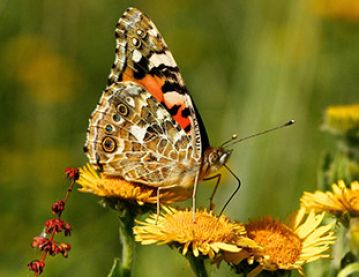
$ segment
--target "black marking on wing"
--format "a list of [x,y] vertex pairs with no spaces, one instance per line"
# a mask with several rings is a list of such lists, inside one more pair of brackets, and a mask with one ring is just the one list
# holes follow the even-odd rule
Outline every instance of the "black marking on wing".
[[103,165],[100,161],[100,155],[99,157],[98,153],[95,153],[96,160],[96,164],[99,172],[103,172],[104,171],[103,166]]
[[190,111],[188,107],[187,107],[183,109],[181,113],[182,116],[186,118],[190,115]]
[[175,91],[181,94],[186,94],[187,92],[187,91],[186,87],[184,87],[177,83],[174,83],[167,81],[166,80],[162,87],[162,91],[165,93],[168,92]]
[[148,71],[149,60],[145,58],[142,56],[141,60],[137,63],[134,63],[134,78],[139,79],[140,79],[144,78]]
[[179,105],[174,105],[170,108],[168,108],[168,110],[171,115],[171,116],[176,115],[181,106]]
[[200,115],[194,102],[195,101],[192,101],[194,110],[195,112],[196,118],[197,118],[200,131],[202,148],[202,155],[206,149],[207,150],[210,146],[210,143],[208,135],[206,130],[202,119]]
[[155,75],[161,77],[166,77],[167,79],[176,80],[176,82],[178,81],[178,77],[179,69],[176,65],[176,67],[168,66],[164,64],[160,64],[159,66],[151,68],[148,73],[152,75]]

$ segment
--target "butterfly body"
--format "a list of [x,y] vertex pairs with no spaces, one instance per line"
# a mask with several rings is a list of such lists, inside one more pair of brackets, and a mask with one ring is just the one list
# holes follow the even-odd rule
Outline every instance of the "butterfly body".
[[134,8],[129,8],[120,19],[116,27],[116,56],[108,80],[108,86],[103,93],[97,106],[91,116],[84,149],[91,163],[106,175],[122,178],[127,181],[160,188],[177,186],[184,188],[191,188],[198,182],[218,170],[228,159],[231,152],[220,147],[216,148],[210,147],[208,137],[199,114],[186,88],[176,63],[164,40],[151,20],[139,10]]

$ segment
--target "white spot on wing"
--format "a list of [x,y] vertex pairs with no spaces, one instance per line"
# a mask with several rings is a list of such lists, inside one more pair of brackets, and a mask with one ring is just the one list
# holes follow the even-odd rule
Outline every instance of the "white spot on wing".
[[154,36],[152,37],[157,37],[158,33],[156,30],[157,29],[151,29],[149,30],[148,31],[149,35]]
[[156,112],[156,118],[161,121],[162,120],[166,117],[165,116],[162,110],[160,109],[159,108]]
[[181,132],[177,132],[179,133],[176,133],[175,137],[173,139],[174,142],[180,141],[181,138],[183,134]]
[[126,97],[126,101],[130,106],[135,107],[135,102],[133,98],[131,97]]
[[144,128],[139,127],[139,126],[134,125],[130,127],[130,132],[134,137],[135,135],[136,140],[141,143],[143,142],[143,138],[144,138],[146,131],[146,129]]
[[137,50],[135,49],[133,52],[132,58],[134,62],[138,63],[138,61],[139,63],[142,57],[142,54]]
[[185,95],[182,95],[175,91],[173,92],[168,92],[164,94],[164,98],[166,103],[171,104],[171,106],[176,105],[183,105],[181,104],[186,103],[186,99],[187,100]]
[[150,68],[157,67],[162,64],[166,65],[167,66],[175,67],[177,66],[172,56],[169,52],[166,51],[166,52],[162,54],[158,54],[154,53],[150,58],[150,65],[149,63]]

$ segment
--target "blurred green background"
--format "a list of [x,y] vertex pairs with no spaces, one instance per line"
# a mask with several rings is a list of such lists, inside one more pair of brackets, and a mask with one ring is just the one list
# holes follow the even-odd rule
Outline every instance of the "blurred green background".
[[[242,136],[274,126],[293,118],[298,122],[292,127],[237,145],[229,165],[242,179],[242,189],[225,212],[230,216],[241,221],[267,214],[283,219],[297,208],[303,190],[314,190],[317,184],[317,171],[323,152],[334,147],[334,140],[319,130],[323,109],[331,104],[346,104],[358,101],[359,37],[359,17],[358,2],[354,0],[311,1],[307,0],[290,1],[282,0],[173,1],[163,0],[142,1],[50,0],[0,0],[0,177],[1,213],[0,276],[32,276],[25,266],[32,259],[39,258],[40,254],[29,246],[33,237],[41,232],[43,223],[50,215],[50,204],[64,195],[67,185],[63,171],[65,167],[84,165],[87,161],[82,151],[89,116],[106,85],[107,77],[114,58],[114,27],[119,17],[128,6],[138,7],[151,17],[168,43],[204,120],[212,145],[218,145],[235,133]],[[73,224],[73,235],[67,240],[73,247],[67,260],[60,257],[46,259],[45,276],[106,276],[119,249],[116,212],[101,208],[97,203],[98,197],[74,191],[63,218]],[[138,247],[135,265],[135,276],[193,276],[185,259],[165,246]],[[236,186],[233,179],[226,173],[216,199],[219,208]],[[199,204],[205,207],[213,183],[203,183],[199,190]],[[229,268],[223,265],[219,271],[213,267],[209,271],[212,276],[231,275]]]

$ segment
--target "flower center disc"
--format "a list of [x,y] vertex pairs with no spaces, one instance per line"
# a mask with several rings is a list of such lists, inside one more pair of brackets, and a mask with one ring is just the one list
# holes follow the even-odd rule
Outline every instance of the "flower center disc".
[[294,264],[299,258],[301,251],[301,241],[299,237],[295,234],[286,226],[274,220],[271,219],[266,221],[264,225],[262,220],[261,226],[257,226],[255,222],[249,224],[246,228],[248,237],[254,240],[260,245],[264,247],[261,253],[264,256],[268,256],[271,263],[282,266],[282,269],[286,265],[290,266]]
[[216,217],[204,212],[196,212],[196,222],[193,222],[192,212],[185,211],[187,212],[180,212],[172,216],[168,217],[165,223],[165,228],[167,232],[175,234],[180,239],[190,239],[196,241],[218,241],[229,242],[237,235],[233,233],[233,225],[228,222],[226,222],[222,219],[217,219]]

